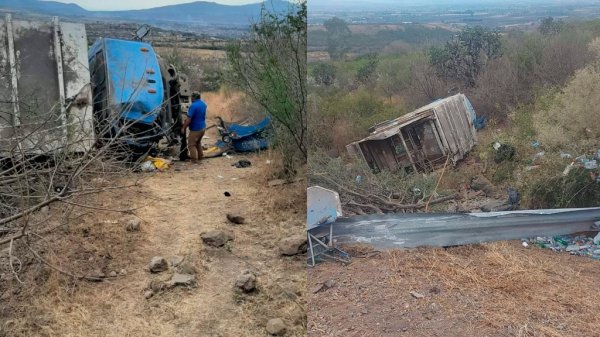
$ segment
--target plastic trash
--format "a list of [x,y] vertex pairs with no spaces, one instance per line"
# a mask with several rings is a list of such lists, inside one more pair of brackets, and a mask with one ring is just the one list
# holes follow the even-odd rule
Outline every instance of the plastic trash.
[[156,170],[156,168],[152,162],[152,161],[147,160],[149,161],[144,161],[140,166],[141,171],[144,172],[151,172]]
[[594,244],[599,245],[600,245],[600,231],[594,238],[593,240]]
[[512,146],[507,144],[502,144],[498,142],[497,142],[493,145],[494,151],[494,162],[496,163],[500,163],[507,160],[512,160],[514,157],[516,153],[516,149]]
[[584,164],[585,169],[591,170],[593,169],[597,169],[598,167],[597,161],[595,160],[587,160]]
[[245,159],[243,159],[231,165],[234,166],[237,168],[243,168],[250,167],[252,165],[250,161]]
[[531,146],[534,148],[539,148],[541,144],[540,143],[538,140],[536,140],[532,142]]
[[171,165],[171,161],[166,159],[161,158],[157,158],[149,156],[146,159],[151,162],[154,166],[154,167],[160,171],[166,170],[169,169],[170,165]]
[[512,188],[508,188],[507,190],[508,194],[508,200],[511,205],[515,206],[519,204],[520,200],[520,194],[517,190]]
[[571,159],[572,157],[573,156],[569,153],[564,152],[560,152],[560,155],[562,159]]
[[475,129],[478,130],[482,129],[486,126],[487,122],[487,118],[484,116],[478,116],[480,117],[476,117],[473,122]]
[[572,164],[567,165],[567,167],[563,170],[562,174],[564,175],[562,176],[567,176],[569,174],[573,167],[575,162],[570,163]]
[[355,179],[356,184],[358,184],[358,185],[362,183],[363,177],[361,175],[357,175]]

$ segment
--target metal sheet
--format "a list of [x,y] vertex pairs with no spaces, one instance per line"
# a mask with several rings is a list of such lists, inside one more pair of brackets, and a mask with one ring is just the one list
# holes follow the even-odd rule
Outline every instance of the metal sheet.
[[[73,112],[68,102],[68,93],[73,91],[82,92],[89,86],[89,73],[86,67],[73,67],[73,63],[83,61],[87,66],[87,59],[80,56],[87,56],[87,41],[84,24],[69,24],[65,26],[56,19],[49,21],[32,21],[14,20],[9,16],[0,21],[1,42],[0,46],[0,65],[3,84],[0,88],[0,97],[5,102],[10,102],[13,107],[9,110],[3,110],[0,120],[0,155],[11,156],[19,153],[45,153],[63,149],[65,144],[78,143],[76,151],[82,151],[91,147],[93,143],[93,136],[90,119],[88,127],[73,126],[69,124]],[[91,94],[88,90],[86,100],[78,100],[76,107],[79,111],[87,105],[91,107]],[[75,39],[68,38],[74,31],[79,38]],[[78,76],[69,76],[67,72],[76,72]],[[11,111],[10,116],[5,111]]]
[[342,210],[339,195],[337,192],[318,186],[312,186],[307,189],[307,231],[318,226],[333,223],[338,217],[342,216]]
[[[449,246],[541,236],[562,235],[588,231],[599,231],[594,222],[600,221],[600,208],[589,208],[587,209],[565,209],[458,214],[405,214],[362,216],[347,218],[339,218],[334,224],[334,237],[338,243],[367,243],[378,249],[387,249],[403,247],[436,246]],[[312,230],[315,234],[326,232],[329,228],[319,227]]]

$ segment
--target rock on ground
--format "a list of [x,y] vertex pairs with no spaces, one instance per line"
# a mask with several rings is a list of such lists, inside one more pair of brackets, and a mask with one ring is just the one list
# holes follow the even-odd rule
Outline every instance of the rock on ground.
[[129,220],[126,226],[126,230],[131,232],[135,231],[139,231],[141,222],[138,218]]
[[195,280],[195,276],[190,274],[185,274],[175,273],[169,281],[167,281],[166,285],[171,288],[177,286],[185,286],[189,287],[191,286],[195,286],[196,282]]
[[271,335],[277,336],[281,336],[285,334],[286,330],[286,326],[282,319],[280,318],[275,318],[269,320],[266,327],[267,332]]
[[153,257],[148,267],[148,268],[152,273],[156,273],[164,271],[168,269],[168,265],[166,260],[162,257],[160,256],[157,256]]
[[229,234],[223,231],[219,230],[214,230],[200,235],[203,241],[206,245],[207,245],[215,247],[220,247],[222,246],[229,241],[233,240],[233,237]]
[[150,290],[146,290],[144,293],[144,297],[147,299],[150,299],[153,295],[154,297],[154,291]]
[[282,255],[290,256],[295,255],[306,253],[307,249],[307,240],[306,235],[295,235],[281,240],[278,245],[280,251]]
[[225,215],[229,221],[234,224],[244,224],[245,222],[245,218],[242,216],[229,213]]
[[246,293],[253,292],[256,288],[256,275],[251,271],[247,270],[242,273],[242,274],[238,276],[235,282],[235,287]]

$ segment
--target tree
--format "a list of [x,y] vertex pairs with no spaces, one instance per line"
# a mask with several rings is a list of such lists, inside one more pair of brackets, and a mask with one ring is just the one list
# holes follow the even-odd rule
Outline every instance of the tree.
[[392,96],[398,93],[407,86],[411,76],[410,69],[410,64],[402,59],[398,58],[392,59],[383,59],[379,64],[377,68],[377,86],[380,92],[381,92],[391,100]]
[[[245,41],[234,42],[228,48],[227,54],[233,83],[244,91],[264,108],[267,113],[274,118],[283,131],[277,141],[281,144],[285,144],[287,139],[293,144],[293,148],[285,149],[286,152],[295,148],[305,163],[307,154],[306,131],[307,116],[306,111],[306,74],[307,56],[306,52],[307,34],[306,18],[307,10],[306,1],[299,4],[294,11],[283,16],[263,11],[260,20],[257,24],[252,25],[250,37]],[[285,159],[291,160],[292,155],[288,152]],[[294,165],[289,162],[285,164]]]
[[430,49],[429,56],[431,64],[435,66],[439,75],[449,79],[459,81],[468,87],[474,87],[476,78],[480,72],[484,67],[488,60],[497,58],[501,56],[501,49],[502,45],[499,33],[479,26],[477,27],[467,27],[442,48],[434,47]]
[[363,57],[366,62],[358,69],[356,78],[358,82],[362,84],[367,85],[371,83],[375,78],[377,74],[376,72],[379,61],[378,54],[369,54]]
[[336,60],[342,59],[349,50],[349,41],[351,36],[351,32],[346,22],[339,18],[335,17],[325,21],[324,26],[327,31],[327,50],[329,55],[331,59]]
[[564,28],[564,24],[565,23],[560,20],[556,20],[555,21],[553,17],[549,17],[542,19],[540,25],[538,29],[541,34],[543,35],[550,36],[559,34]]
[[329,63],[318,63],[313,67],[312,72],[312,76],[317,84],[317,85],[330,86],[335,83],[336,74],[336,70],[335,66]]

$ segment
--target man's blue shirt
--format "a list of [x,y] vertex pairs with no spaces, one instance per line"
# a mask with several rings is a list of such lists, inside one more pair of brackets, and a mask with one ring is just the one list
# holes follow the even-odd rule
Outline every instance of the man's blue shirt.
[[206,114],[207,106],[205,102],[199,99],[192,103],[190,107],[187,116],[192,119],[189,127],[191,131],[200,131],[206,128]]

